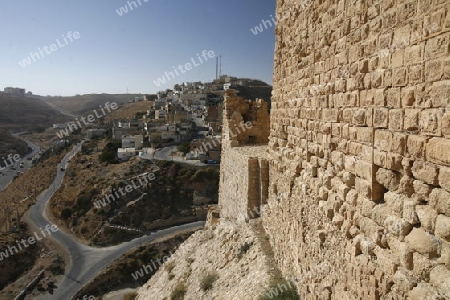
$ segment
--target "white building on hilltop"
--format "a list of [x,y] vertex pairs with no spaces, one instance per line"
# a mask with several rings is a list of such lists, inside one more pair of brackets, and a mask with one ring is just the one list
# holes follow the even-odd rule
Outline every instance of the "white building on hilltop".
[[24,97],[25,95],[25,89],[19,88],[7,87],[5,88],[4,89],[4,93],[8,95],[20,96]]

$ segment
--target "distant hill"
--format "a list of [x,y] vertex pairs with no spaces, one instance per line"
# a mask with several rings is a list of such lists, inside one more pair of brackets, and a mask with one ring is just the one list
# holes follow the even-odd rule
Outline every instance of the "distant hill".
[[[258,98],[263,99],[268,103],[269,110],[271,105],[272,86],[260,80],[244,78],[239,78],[232,81],[232,85],[231,89],[236,90],[239,97],[250,100],[254,100]],[[222,89],[211,92],[211,94],[223,99],[223,97],[226,91]]]
[[93,110],[98,109],[101,104],[103,107],[106,102],[115,102],[119,104],[126,103],[130,101],[134,101],[134,98],[138,96],[143,96],[136,94],[87,94],[85,95],[80,95],[68,97],[41,97],[41,100],[51,104],[55,105],[68,112],[75,115],[83,115],[91,113]]
[[20,97],[16,97],[4,95],[0,95],[0,128],[6,130],[15,132],[26,131],[39,131],[49,127],[54,123],[62,122],[68,118],[41,101],[37,98]]
[[238,96],[248,99],[255,100],[253,99],[259,98],[263,99],[268,102],[270,108],[271,100],[272,86],[271,86],[264,82],[259,80],[246,80],[246,85],[242,86],[239,85],[233,86],[233,90],[234,89],[239,91]]

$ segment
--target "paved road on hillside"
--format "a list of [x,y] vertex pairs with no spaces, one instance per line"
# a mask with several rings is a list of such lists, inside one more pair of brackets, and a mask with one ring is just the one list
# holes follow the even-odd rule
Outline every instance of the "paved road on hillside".
[[[77,241],[69,234],[59,231],[53,233],[51,237],[61,244],[68,252],[71,258],[69,269],[62,281],[58,283],[53,295],[46,294],[35,298],[44,300],[51,299],[71,299],[76,293],[80,289],[88,282],[108,266],[112,262],[128,251],[152,240],[190,229],[200,228],[204,226],[204,222],[195,222],[158,231],[119,245],[105,248],[96,248],[85,245]],[[64,173],[58,169],[56,178],[49,188],[39,196],[36,204],[31,207],[27,214],[34,226],[43,228],[48,224],[52,224],[47,218],[45,209],[54,193],[60,186],[64,177]],[[62,161],[61,166],[66,168],[69,160],[80,150],[81,146],[77,145]]]
[[[185,160],[184,157],[176,156],[172,156],[172,152],[178,151],[176,146],[170,146],[164,148],[158,149],[153,153],[152,158],[157,160],[174,161],[191,165],[200,166],[208,166],[207,164],[203,163],[198,160]],[[192,119],[196,124],[196,128],[199,137],[204,137],[208,133],[208,129],[205,125],[203,120],[193,115]],[[219,167],[219,164],[211,164],[210,166],[215,167]]]
[[[27,160],[27,158],[35,156],[40,150],[39,146],[31,142],[20,137],[20,136],[15,134],[15,136],[21,139],[27,143],[28,147],[32,149],[30,153],[21,158],[21,160],[14,164],[15,171],[8,166],[7,168],[3,169],[0,168],[0,191],[6,188],[12,181],[17,172],[24,172],[33,166],[31,160]],[[24,163],[24,167],[20,169],[19,165],[22,161]],[[0,158],[1,160],[8,159],[7,157],[3,158]],[[11,162],[7,160],[8,164]]]
[[198,160],[186,160],[182,157],[174,155],[172,159],[172,152],[174,152],[178,151],[176,146],[170,146],[164,148],[158,149],[155,151],[152,158],[156,160],[174,161],[177,162],[191,165],[200,166],[208,166],[217,167],[220,165],[218,164],[207,164],[203,163]]

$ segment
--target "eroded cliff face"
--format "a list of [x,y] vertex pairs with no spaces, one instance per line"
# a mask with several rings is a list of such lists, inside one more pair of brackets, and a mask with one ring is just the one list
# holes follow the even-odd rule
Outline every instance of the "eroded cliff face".
[[220,224],[195,233],[185,242],[181,246],[165,265],[139,290],[138,300],[173,299],[184,299],[174,297],[183,294],[185,299],[256,299],[264,293],[273,278],[279,275],[275,263],[271,260],[270,245],[259,222],[253,221],[249,223],[233,223],[224,222]]

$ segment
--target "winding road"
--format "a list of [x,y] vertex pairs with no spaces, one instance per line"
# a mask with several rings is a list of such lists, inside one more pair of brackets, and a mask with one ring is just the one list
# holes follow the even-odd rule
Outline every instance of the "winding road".
[[[31,148],[31,152],[27,154],[14,164],[15,170],[8,167],[6,168],[0,168],[0,190],[4,189],[12,182],[14,177],[18,171],[24,172],[32,167],[32,161],[27,159],[36,155],[40,151],[40,147],[37,145],[21,137],[20,134],[12,134],[17,137],[21,139],[26,142],[29,148]],[[20,168],[18,164],[23,163],[23,168]]]
[[[71,299],[83,286],[97,275],[103,270],[112,262],[128,251],[150,241],[186,230],[200,228],[204,227],[204,222],[200,221],[170,228],[158,231],[119,245],[103,248],[90,247],[79,242],[72,236],[61,231],[54,232],[49,238],[54,239],[64,247],[69,254],[70,258],[69,268],[62,281],[58,283],[53,295],[46,294],[35,298],[44,300],[51,299]],[[41,193],[38,198],[36,204],[31,207],[27,213],[27,218],[32,228],[43,228],[48,224],[52,225],[46,214],[46,208],[51,198],[63,181],[65,173],[58,168],[55,179],[48,189]],[[81,148],[80,143],[68,154],[64,158],[61,162],[61,167],[66,168],[69,161]]]

